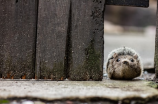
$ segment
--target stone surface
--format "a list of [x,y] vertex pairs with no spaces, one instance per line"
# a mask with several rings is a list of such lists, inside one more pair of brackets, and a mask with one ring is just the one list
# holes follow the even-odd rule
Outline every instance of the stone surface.
[[17,98],[31,98],[29,99],[35,98],[33,99],[50,100],[77,100],[75,99],[87,101],[88,100],[97,98],[106,99],[117,101],[128,99],[134,99],[138,98],[139,99],[143,99],[147,101],[154,97],[158,96],[158,91],[155,89],[148,86],[149,82],[141,80],[124,81],[114,80],[93,81],[37,81],[34,80],[30,81],[0,81],[0,99]]

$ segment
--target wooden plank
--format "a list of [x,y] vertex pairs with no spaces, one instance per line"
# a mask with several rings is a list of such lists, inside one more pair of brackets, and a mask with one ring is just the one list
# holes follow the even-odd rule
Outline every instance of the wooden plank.
[[14,78],[16,79],[21,78],[25,78],[29,79],[34,77],[34,63],[35,47],[36,27],[36,0],[19,0],[17,3],[16,0],[0,0],[0,28],[0,55],[0,75],[4,78]]
[[71,35],[71,39],[70,39],[72,43],[71,44],[71,53],[69,57],[71,57],[70,64],[69,74],[69,78],[72,80],[91,80],[89,79],[96,80],[102,80],[103,68],[103,47],[104,21],[103,16],[105,5],[105,0],[72,0],[71,5],[71,21],[72,19],[71,26],[71,30],[70,28]]
[[39,4],[38,21],[38,27],[37,44],[36,69],[36,76],[37,78],[46,79],[59,80],[63,80],[65,77],[64,62],[65,58],[66,44],[66,40],[68,28],[69,9],[70,7],[70,0],[39,0]]
[[[156,16],[156,22],[157,20],[156,25],[156,31],[155,44],[155,55],[154,59],[155,69],[155,80],[158,81],[158,10]],[[158,2],[157,4],[157,11],[158,9]]]
[[123,6],[127,6],[140,7],[149,7],[149,0],[106,0],[106,5],[114,5]]

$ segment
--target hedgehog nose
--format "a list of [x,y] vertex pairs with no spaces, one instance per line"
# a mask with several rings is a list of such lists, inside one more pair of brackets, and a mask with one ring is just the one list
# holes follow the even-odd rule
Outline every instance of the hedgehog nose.
[[129,62],[127,61],[123,61],[123,64],[129,64]]

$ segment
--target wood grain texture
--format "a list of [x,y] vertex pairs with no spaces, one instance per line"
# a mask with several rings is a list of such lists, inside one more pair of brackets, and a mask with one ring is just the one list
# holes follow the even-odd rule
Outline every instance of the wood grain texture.
[[70,52],[71,52],[70,56],[68,57],[71,57],[70,63],[69,74],[69,78],[72,80],[91,80],[89,79],[96,80],[102,80],[103,68],[103,39],[104,29],[103,31],[104,25],[104,21],[103,17],[105,0],[71,0],[71,27],[70,31],[71,37],[71,41],[72,47]]
[[15,79],[24,77],[25,75],[25,78],[29,79],[34,77],[34,64],[35,46],[36,26],[36,0],[19,0],[17,3],[16,0],[0,0],[0,34],[0,40],[1,38],[0,45],[0,72],[2,77],[5,78],[15,78]]
[[68,28],[69,9],[70,7],[70,0],[39,0],[38,19],[38,27],[37,42],[37,46],[36,65],[36,76],[37,78],[46,79],[58,80],[62,80],[65,78],[64,65],[65,56],[66,46],[66,40]]
[[[154,59],[155,69],[155,79],[158,80],[158,12],[157,10],[156,19],[157,19],[156,22],[156,31],[155,44],[155,55]],[[158,7],[157,5],[157,9],[158,11]],[[158,6],[158,3],[157,4]]]

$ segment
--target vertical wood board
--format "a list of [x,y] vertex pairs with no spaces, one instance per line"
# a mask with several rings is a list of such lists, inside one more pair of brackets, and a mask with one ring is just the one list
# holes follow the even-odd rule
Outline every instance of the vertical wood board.
[[70,56],[69,57],[73,58],[71,59],[71,63],[69,71],[69,76],[71,80],[91,80],[89,79],[96,80],[102,80],[103,68],[103,47],[104,21],[103,15],[104,12],[105,0],[72,0],[71,3],[71,30],[71,40],[72,48],[70,52],[72,52]]
[[[157,81],[158,77],[158,11],[157,11],[156,18],[156,31],[155,44],[155,56],[154,60],[155,64],[154,62],[155,66],[155,77]],[[157,4],[157,10],[158,10],[158,2]]]
[[16,78],[14,79],[21,78],[25,78],[29,79],[34,77],[34,64],[35,58],[34,60],[35,52],[35,48],[36,28],[36,4],[36,0],[18,0],[16,3],[16,0],[0,0],[0,40],[1,38],[0,45],[0,72],[3,78]]
[[37,78],[46,79],[59,80],[63,80],[65,77],[64,63],[65,57],[66,45],[66,41],[68,26],[69,11],[70,5],[70,0],[39,0],[38,15],[38,27],[37,42],[37,46],[36,65],[36,76]]

